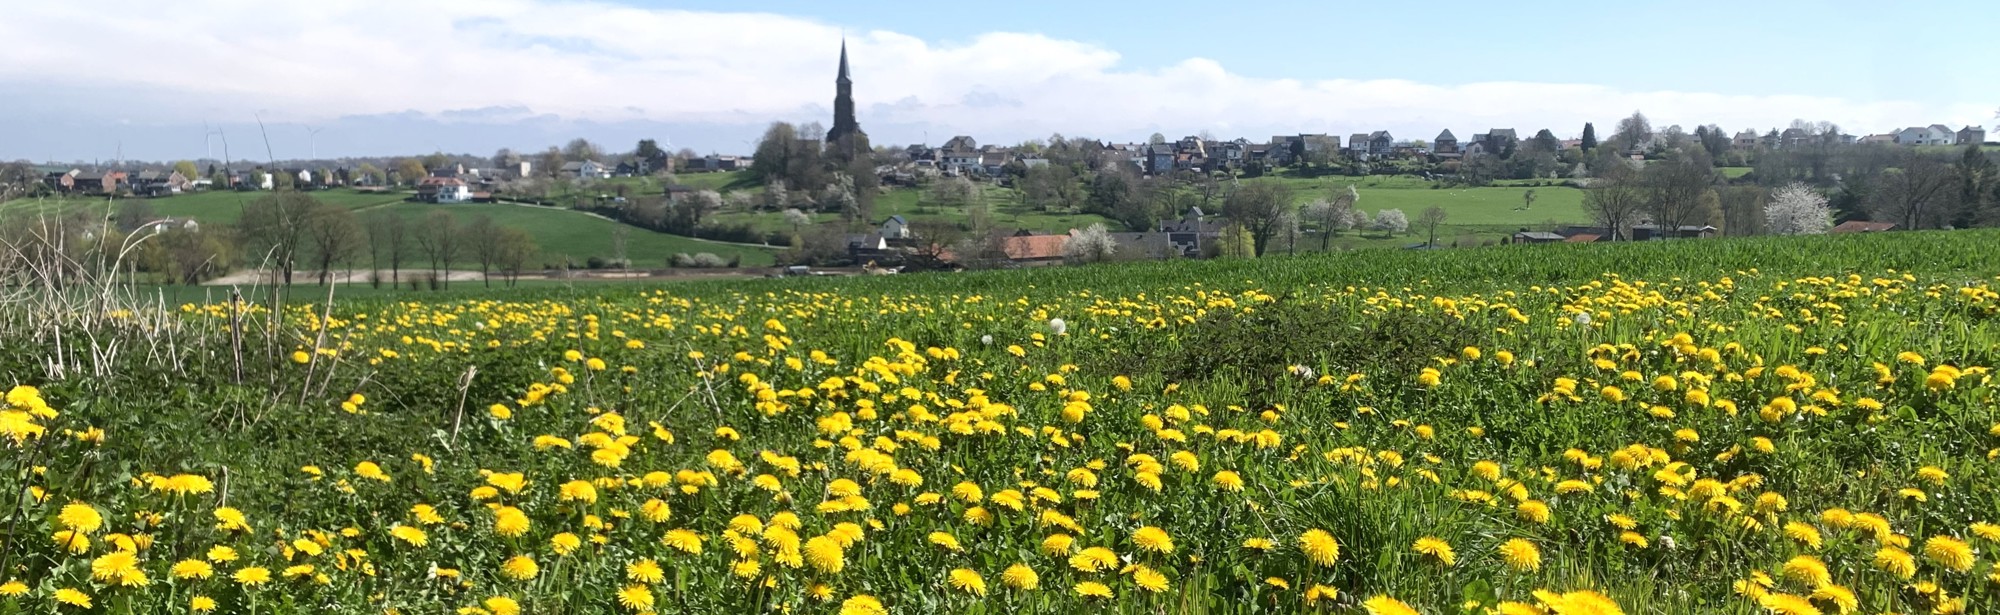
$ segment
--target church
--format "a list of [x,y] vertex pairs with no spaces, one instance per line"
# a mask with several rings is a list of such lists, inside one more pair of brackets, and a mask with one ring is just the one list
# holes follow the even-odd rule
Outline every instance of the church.
[[836,93],[833,123],[825,138],[828,153],[833,153],[851,161],[857,153],[865,154],[872,151],[867,135],[859,126],[852,97],[852,83],[846,46],[843,39],[841,49],[836,84]]

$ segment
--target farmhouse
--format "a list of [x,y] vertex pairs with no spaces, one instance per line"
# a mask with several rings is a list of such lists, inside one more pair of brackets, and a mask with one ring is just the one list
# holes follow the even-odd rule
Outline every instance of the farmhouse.
[[444,204],[449,203],[462,203],[472,201],[473,195],[467,182],[457,178],[437,177],[430,177],[421,181],[417,187],[418,200],[427,202]]

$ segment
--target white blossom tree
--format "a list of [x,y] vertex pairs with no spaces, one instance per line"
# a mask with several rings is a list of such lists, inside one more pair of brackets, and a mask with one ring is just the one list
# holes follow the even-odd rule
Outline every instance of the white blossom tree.
[[1064,254],[1066,259],[1075,263],[1087,263],[1100,262],[1108,259],[1115,253],[1117,246],[1115,239],[1111,237],[1106,226],[1100,223],[1092,225],[1070,237],[1064,245]]
[[1778,190],[1765,208],[1766,227],[1771,233],[1786,235],[1824,234],[1833,226],[1834,213],[1826,197],[1802,183],[1792,183]]
[[1409,225],[1408,217],[1399,209],[1386,209],[1378,212],[1375,216],[1372,226],[1375,230],[1393,235],[1407,232]]

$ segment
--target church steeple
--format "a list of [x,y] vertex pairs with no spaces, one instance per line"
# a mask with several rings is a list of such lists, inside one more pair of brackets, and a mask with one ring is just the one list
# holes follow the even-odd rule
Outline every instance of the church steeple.
[[827,147],[843,152],[866,151],[868,147],[865,134],[859,127],[852,98],[852,83],[846,45],[843,38],[841,49],[836,84],[833,124],[826,136]]
[[841,48],[837,79],[835,83],[845,85],[851,83],[846,44],[843,38]]

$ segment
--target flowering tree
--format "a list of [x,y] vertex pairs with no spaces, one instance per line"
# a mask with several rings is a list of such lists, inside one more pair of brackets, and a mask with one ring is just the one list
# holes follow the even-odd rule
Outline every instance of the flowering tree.
[[1110,236],[1107,228],[1101,223],[1091,225],[1068,239],[1064,246],[1064,254],[1066,259],[1072,262],[1083,263],[1099,262],[1110,258],[1116,250],[1116,241]]
[[1824,196],[1802,183],[1792,183],[1778,190],[1765,208],[1766,226],[1771,233],[1785,235],[1822,234],[1833,226],[1833,210]]
[[1385,209],[1377,213],[1373,222],[1373,229],[1393,235],[1403,233],[1408,230],[1409,222],[1407,216],[1399,209]]

